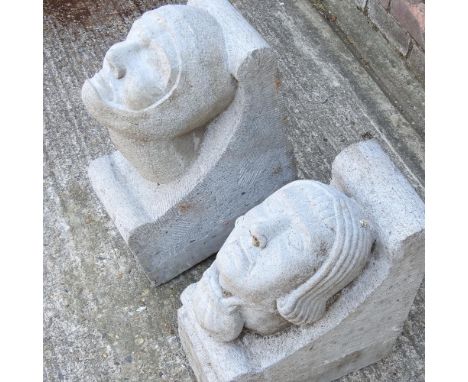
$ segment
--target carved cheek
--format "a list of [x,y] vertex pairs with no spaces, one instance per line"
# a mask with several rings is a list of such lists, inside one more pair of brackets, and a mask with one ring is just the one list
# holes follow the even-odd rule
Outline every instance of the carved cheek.
[[160,82],[160,88],[166,88],[169,84],[170,79],[173,71],[178,72],[174,67],[173,69],[170,59],[163,48],[156,44],[152,43],[146,51],[147,55],[147,59],[149,64],[152,68]]
[[165,88],[165,83],[161,73],[158,72],[157,62],[153,62],[148,57],[148,48],[141,47],[133,49],[132,56],[122,56],[120,59],[121,65],[125,67],[125,75],[120,78],[112,78],[112,85],[117,101],[132,110],[140,110],[152,105],[163,95]]
[[300,234],[293,230],[288,233],[287,240],[288,247],[293,249],[294,251],[301,252],[305,251],[303,239]]
[[139,110],[146,108],[154,103],[161,93],[161,90],[151,83],[151,79],[147,77],[142,73],[136,73],[133,69],[131,74],[130,72],[124,80],[123,96],[126,104],[130,109]]

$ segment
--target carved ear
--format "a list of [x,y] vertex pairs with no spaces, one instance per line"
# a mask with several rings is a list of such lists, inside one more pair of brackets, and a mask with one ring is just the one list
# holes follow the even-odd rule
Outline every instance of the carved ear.
[[344,196],[334,200],[334,207],[336,219],[336,234],[335,241],[327,259],[317,272],[306,282],[277,300],[277,308],[282,317],[294,324],[299,325],[314,322],[322,318],[325,313],[327,301],[359,275],[367,260],[372,240],[370,229],[359,221],[358,209],[352,207],[358,206],[351,206],[352,200]]

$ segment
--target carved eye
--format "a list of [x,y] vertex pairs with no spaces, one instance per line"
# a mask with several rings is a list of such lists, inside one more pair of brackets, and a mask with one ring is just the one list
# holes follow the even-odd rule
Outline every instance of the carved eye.
[[260,234],[257,234],[251,233],[252,240],[252,244],[253,246],[258,247],[262,249],[266,247],[267,243],[267,238],[264,236]]

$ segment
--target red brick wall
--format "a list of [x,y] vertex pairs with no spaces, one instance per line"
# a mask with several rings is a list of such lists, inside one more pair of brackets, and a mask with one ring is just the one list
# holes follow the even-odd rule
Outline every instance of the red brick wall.
[[424,48],[425,20],[425,0],[391,0],[389,9],[390,13],[396,20],[401,27],[404,28],[417,43],[420,47]]
[[387,39],[401,54],[405,59],[410,68],[420,77],[424,79],[425,31],[425,0],[355,0],[358,7],[364,12]]

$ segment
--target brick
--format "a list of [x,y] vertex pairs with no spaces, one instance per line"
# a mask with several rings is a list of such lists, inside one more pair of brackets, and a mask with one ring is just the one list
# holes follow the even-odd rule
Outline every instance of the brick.
[[410,44],[410,38],[408,34],[404,29],[400,27],[396,21],[380,4],[380,0],[368,0],[368,15],[371,20],[386,37],[397,49],[404,57],[408,52]]
[[425,44],[425,4],[419,0],[392,0],[390,8],[390,13],[397,21],[402,28],[409,32],[409,33],[416,41],[420,47],[424,48]]
[[424,82],[425,76],[425,53],[418,46],[413,44],[413,47],[409,55],[407,60],[408,64],[410,67],[415,73],[418,78],[419,79],[423,82]]

